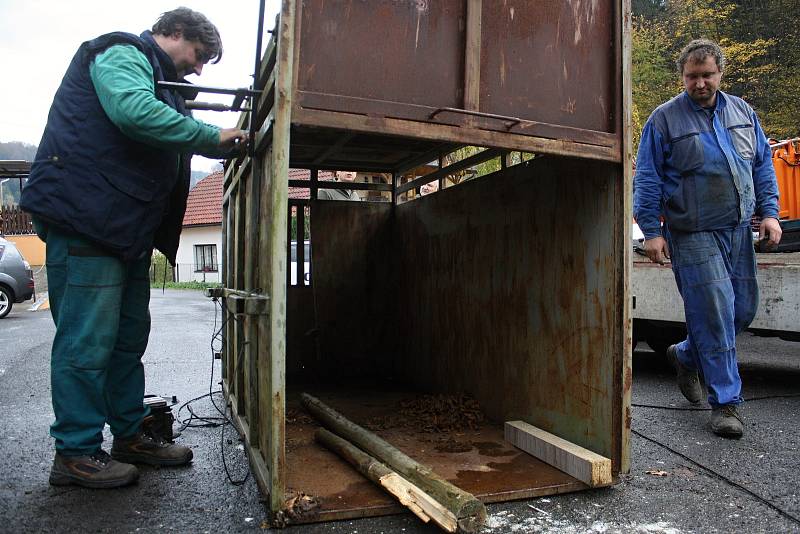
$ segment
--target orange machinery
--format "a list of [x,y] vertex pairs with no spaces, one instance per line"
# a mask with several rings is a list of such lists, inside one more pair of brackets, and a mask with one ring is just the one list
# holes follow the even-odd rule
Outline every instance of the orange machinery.
[[780,219],[800,219],[800,138],[796,138],[777,142],[771,141],[772,155],[772,160],[775,168],[780,196],[779,203],[780,208],[779,215]]

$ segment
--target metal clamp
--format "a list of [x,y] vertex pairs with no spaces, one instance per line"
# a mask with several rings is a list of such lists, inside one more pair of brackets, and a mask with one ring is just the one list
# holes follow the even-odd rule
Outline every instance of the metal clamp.
[[269,296],[245,291],[226,288],[208,288],[205,293],[207,297],[214,299],[223,299],[228,312],[237,315],[269,315]]

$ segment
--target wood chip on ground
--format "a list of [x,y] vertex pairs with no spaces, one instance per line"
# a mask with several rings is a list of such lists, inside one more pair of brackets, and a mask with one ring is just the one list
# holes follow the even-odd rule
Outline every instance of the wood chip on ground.
[[382,430],[400,428],[410,428],[428,433],[453,432],[468,430],[476,430],[485,421],[485,417],[477,401],[465,394],[449,395],[422,395],[407,399],[401,400],[390,415],[373,417],[364,425],[371,430]]

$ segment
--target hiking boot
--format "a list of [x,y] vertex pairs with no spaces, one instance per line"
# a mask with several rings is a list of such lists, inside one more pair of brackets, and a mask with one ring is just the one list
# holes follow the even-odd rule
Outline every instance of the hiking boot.
[[670,345],[666,352],[668,359],[675,370],[677,374],[677,382],[684,397],[690,402],[695,404],[700,402],[703,398],[704,394],[702,385],[699,378],[698,371],[689,368],[683,365],[677,357],[677,345]]
[[172,443],[164,439],[148,425],[144,423],[141,430],[131,437],[127,438],[114,438],[111,454],[116,460],[132,463],[142,463],[159,466],[178,466],[188,464],[193,458],[192,450],[188,447]]
[[139,472],[135,466],[117,461],[101,449],[92,455],[74,457],[66,456],[56,453],[49,479],[50,484],[56,486],[76,485],[88,488],[113,488],[128,485],[138,480]]
[[743,431],[743,422],[737,410],[736,405],[724,405],[713,407],[710,422],[712,431],[719,436],[727,438],[733,438],[737,439],[742,437]]

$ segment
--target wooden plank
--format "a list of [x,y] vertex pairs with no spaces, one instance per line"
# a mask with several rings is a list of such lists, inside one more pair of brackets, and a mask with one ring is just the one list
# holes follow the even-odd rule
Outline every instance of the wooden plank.
[[[230,418],[239,433],[247,438],[244,443],[248,453],[249,462],[257,484],[264,494],[268,494],[269,482],[270,478],[269,469],[265,462],[262,450],[255,446],[251,445],[251,433],[247,423],[242,417],[235,413],[231,412]],[[227,386],[223,385],[226,397],[231,403],[235,403],[235,394],[231,393]]]
[[434,148],[422,154],[416,154],[399,163],[396,169],[392,171],[396,173],[402,174],[421,165],[423,165],[439,159],[442,153],[448,153],[456,150],[462,146],[447,143],[443,143],[438,145]]
[[415,179],[400,186],[397,190],[398,194],[401,194],[412,189],[439,179],[453,173],[495,158],[501,155],[500,149],[487,149],[485,150],[445,167],[433,172]]
[[[490,131],[502,136],[510,134],[553,139],[560,139],[585,144],[602,146],[619,145],[619,136],[615,133],[509,117],[505,119],[478,116],[459,112],[457,108],[446,110],[430,106],[394,102],[390,101],[303,91],[298,91],[296,107],[306,111],[324,111],[337,113],[341,116],[354,115],[371,118],[377,121],[389,119],[409,121],[413,124],[438,125],[456,127],[469,130]],[[390,133],[374,127],[373,133]],[[358,108],[358,112],[341,111]],[[519,122],[510,126],[510,119]],[[339,129],[346,130],[347,126],[340,126]],[[483,144],[466,142],[464,144]],[[452,142],[462,142],[458,139]]]
[[[324,189],[347,190],[387,191],[392,191],[392,184],[377,183],[343,182],[322,181],[320,188]],[[292,179],[288,181],[289,187],[311,188],[311,180],[304,180]]]
[[[233,321],[228,319],[227,304],[223,301],[221,304],[223,311],[221,320],[225,322],[225,348],[223,365],[225,369],[226,383],[230,383],[233,378],[233,365],[235,350],[234,344],[235,340],[235,331]],[[225,203],[228,207],[226,215],[225,224],[227,244],[226,260],[227,268],[227,275],[225,281],[227,287],[233,287],[234,274],[235,267],[233,263],[235,243],[235,229],[233,224],[234,218],[234,212],[233,203],[229,201]]]
[[614,421],[611,431],[614,436],[618,436],[618,444],[612,461],[617,463],[617,471],[624,473],[630,472],[631,459],[630,444],[631,427],[632,361],[633,344],[632,339],[632,267],[631,232],[633,185],[633,170],[632,166],[634,145],[632,138],[633,127],[632,108],[632,41],[631,0],[622,0],[614,4],[621,10],[616,19],[621,41],[617,54],[620,75],[617,79],[619,84],[618,97],[622,113],[616,113],[621,130],[622,147],[622,183],[617,193],[621,212],[615,219],[617,227],[614,233],[618,238],[616,249],[624,252],[618,255],[617,269],[620,274],[618,297],[621,309],[620,318],[615,324],[622,326],[620,338],[615,344],[620,349],[615,351],[616,368],[614,390],[622,393],[614,395]]
[[[257,447],[260,428],[260,417],[258,361],[259,353],[258,323],[268,312],[269,299],[261,296],[257,297],[246,297],[245,308],[246,317],[245,324],[247,342],[244,365],[245,379],[245,401],[247,422],[250,428],[247,438],[248,443]],[[255,157],[251,165],[251,173],[247,180],[247,185],[245,237],[248,244],[245,261],[245,290],[254,292],[257,286],[258,272],[260,267],[258,233],[261,212],[260,197],[263,180],[262,163]]]
[[[291,261],[291,241],[293,240],[292,231],[291,221],[292,217],[292,207],[291,204],[287,211],[287,215],[288,219],[287,224],[286,253],[287,258]],[[290,285],[291,277],[291,273],[289,267],[286,270],[286,282],[287,286]]]
[[261,128],[256,132],[254,143],[254,152],[256,156],[261,156],[266,150],[273,137],[273,121],[274,123],[272,112],[270,114],[264,122]]
[[226,184],[223,195],[223,202],[227,202],[236,188],[238,188],[240,182],[244,176],[246,176],[250,169],[252,162],[251,158],[246,158],[240,167],[239,166],[229,184]]
[[467,0],[467,12],[465,58],[464,110],[479,111],[481,52],[481,22],[482,0]]
[[296,219],[296,228],[297,232],[296,239],[296,252],[295,269],[296,273],[295,278],[297,286],[304,286],[305,264],[306,259],[305,256],[305,207],[303,206],[297,206],[296,209],[297,214]]
[[[257,366],[260,385],[258,393],[258,401],[261,408],[259,415],[260,419],[260,431],[256,440],[260,451],[267,466],[272,466],[270,456],[271,446],[272,412],[270,408],[272,388],[270,346],[271,322],[264,317],[258,324],[258,357]],[[272,162],[271,152],[269,149],[262,159],[264,163],[263,171],[265,178],[262,182],[263,193],[261,197],[261,211],[264,215],[259,222],[259,248],[263,265],[259,272],[259,287],[268,289],[271,272],[267,254],[270,237],[269,228],[274,223],[269,211],[270,207],[270,198],[268,194],[268,185],[272,178],[271,166]],[[269,477],[258,483],[264,495],[269,495],[271,478]]]
[[288,181],[293,93],[294,35],[297,0],[285,0],[282,4],[276,35],[275,94],[274,117],[270,171],[271,175],[266,196],[271,222],[267,227],[269,237],[267,246],[262,249],[262,257],[267,259],[269,277],[267,284],[271,306],[269,321],[269,335],[265,339],[269,344],[270,379],[269,384],[269,403],[263,408],[270,413],[268,463],[270,470],[270,509],[276,512],[284,506],[286,483],[285,430],[286,311],[286,282],[287,258],[285,252],[285,242],[287,234]]
[[[234,282],[233,289],[245,289],[246,250],[249,246],[245,230],[246,224],[246,191],[247,181],[245,176],[239,181],[235,200],[235,223],[236,227],[235,234],[236,240]],[[244,362],[246,346],[245,328],[242,320],[236,320],[236,338],[234,372],[234,391],[238,397],[235,407],[238,414],[245,414],[245,366]]]
[[553,139],[503,132],[387,118],[296,108],[293,113],[293,123],[303,125],[354,130],[369,133],[377,133],[464,144],[496,147],[535,153],[543,153],[596,160],[620,162],[620,142],[615,134],[601,134],[609,141],[606,146],[576,142],[563,139]]
[[260,96],[258,102],[258,107],[255,120],[255,124],[257,129],[261,128],[264,122],[272,111],[275,101],[275,71],[272,71]]
[[229,161],[225,168],[224,176],[223,180],[224,186],[227,189],[230,183],[238,171],[238,166],[234,163]]
[[322,150],[313,160],[314,164],[323,164],[328,157],[339,150],[351,140],[356,135],[355,132],[347,132],[342,134],[334,144]]
[[276,41],[275,34],[273,34],[267,44],[262,57],[260,72],[258,74],[258,78],[255,83],[256,89],[262,89],[266,84],[266,79],[269,77],[273,70],[275,63]]
[[310,180],[311,184],[310,199],[315,200],[318,198],[319,183],[318,176],[318,169],[313,167],[310,171]]
[[609,486],[613,481],[611,471],[611,460],[550,433],[522,421],[511,421],[505,423],[505,437],[510,443],[539,459],[561,470],[592,487]]
[[[228,222],[229,203],[224,202],[222,208],[222,219],[223,223],[222,228],[220,261],[221,265],[221,280],[223,285],[227,285],[229,274],[228,251],[229,247],[228,236]],[[221,347],[220,351],[222,356],[221,367],[221,371],[223,382],[227,379],[227,371],[226,360],[228,335],[225,325],[224,310],[221,319],[222,324],[221,329]],[[206,291],[206,297],[213,297]]]

